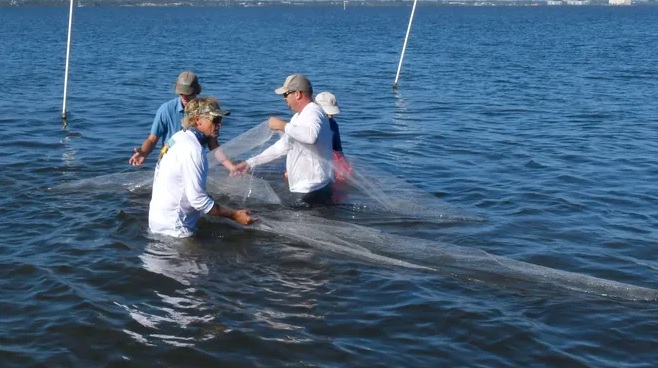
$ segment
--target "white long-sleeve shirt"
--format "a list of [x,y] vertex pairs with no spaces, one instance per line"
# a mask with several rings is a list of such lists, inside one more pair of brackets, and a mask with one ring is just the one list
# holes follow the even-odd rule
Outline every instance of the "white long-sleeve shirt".
[[193,234],[196,224],[201,215],[210,211],[214,204],[214,200],[206,193],[206,187],[208,160],[203,147],[193,133],[189,130],[177,132],[168,142],[169,148],[157,165],[155,171],[149,213],[149,227],[152,232],[177,237],[187,237]]
[[301,112],[295,114],[285,127],[284,134],[277,142],[258,155],[247,160],[247,164],[252,167],[270,162],[287,154],[286,166],[290,191],[297,193],[308,193],[322,188],[331,183],[333,179],[332,133],[329,123],[328,118],[320,106],[313,102],[306,105]]

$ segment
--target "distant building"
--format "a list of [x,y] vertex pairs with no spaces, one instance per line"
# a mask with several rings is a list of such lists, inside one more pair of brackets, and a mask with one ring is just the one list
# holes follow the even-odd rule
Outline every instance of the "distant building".
[[550,6],[563,5],[563,2],[560,0],[548,0],[546,4]]
[[609,0],[609,4],[612,5],[630,5],[632,4],[632,0]]

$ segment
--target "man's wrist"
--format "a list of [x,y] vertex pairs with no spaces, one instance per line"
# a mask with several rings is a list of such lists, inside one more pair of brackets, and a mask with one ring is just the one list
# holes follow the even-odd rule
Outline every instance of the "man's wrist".
[[224,217],[235,221],[236,216],[238,212],[225,207],[220,207],[223,218]]
[[219,204],[215,203],[214,206],[216,209],[214,215],[220,217],[228,218],[230,219],[234,219],[236,210],[234,211],[228,208],[220,206]]

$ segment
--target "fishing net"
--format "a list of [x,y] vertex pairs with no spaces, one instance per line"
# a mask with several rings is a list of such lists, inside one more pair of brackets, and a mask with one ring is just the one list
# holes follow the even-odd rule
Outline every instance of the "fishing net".
[[[395,176],[377,168],[355,157],[335,156],[332,163],[341,195],[339,209],[353,208],[350,220],[333,220],[314,211],[294,210],[286,206],[287,186],[284,177],[283,159],[264,165],[257,166],[249,175],[233,176],[218,163],[218,151],[209,152],[209,173],[207,188],[209,192],[237,205],[254,210],[260,220],[248,228],[293,240],[321,250],[364,260],[369,262],[419,270],[425,272],[440,272],[508,287],[511,282],[542,284],[599,295],[634,300],[658,300],[658,290],[636,286],[577,273],[554,269],[492,254],[476,249],[447,244],[438,241],[401,236],[358,224],[360,214],[367,214],[369,218],[380,218],[385,215],[443,223],[483,221],[482,219],[457,208]],[[107,175],[66,183],[50,189],[61,190],[86,191],[90,189],[143,191],[150,190],[153,175],[151,169]],[[236,163],[259,153],[279,137],[263,122],[221,146],[222,153]]]

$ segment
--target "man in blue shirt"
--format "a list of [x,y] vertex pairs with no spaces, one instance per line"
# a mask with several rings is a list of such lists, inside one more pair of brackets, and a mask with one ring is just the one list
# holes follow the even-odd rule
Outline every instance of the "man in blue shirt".
[[[181,130],[181,124],[182,120],[185,116],[185,105],[200,94],[202,90],[198,78],[195,73],[188,71],[184,71],[177,78],[174,88],[177,97],[161,105],[157,111],[149,135],[142,144],[140,148],[134,148],[134,152],[132,156],[129,160],[129,164],[136,166],[142,165],[147,157],[153,150],[162,137],[163,146],[172,135]],[[233,170],[233,163],[225,156],[221,150],[215,150],[215,156],[228,170]],[[211,151],[218,147],[217,139],[210,139],[208,147]]]

